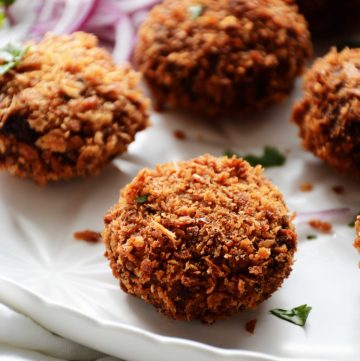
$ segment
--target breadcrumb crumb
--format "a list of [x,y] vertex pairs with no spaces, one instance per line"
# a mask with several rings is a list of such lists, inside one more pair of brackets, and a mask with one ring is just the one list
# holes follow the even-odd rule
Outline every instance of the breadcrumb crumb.
[[173,133],[174,137],[179,140],[185,140],[186,138],[186,133],[184,131],[180,130],[175,130]]
[[74,236],[75,239],[83,241],[90,243],[98,243],[102,242],[102,236],[100,232],[98,232],[90,230],[83,230],[85,231],[80,231],[74,232],[73,236]]
[[309,221],[309,225],[313,228],[319,231],[326,233],[330,233],[332,230],[332,224],[328,223],[330,222],[323,221],[316,219],[314,219]]
[[313,185],[311,183],[305,182],[307,183],[302,183],[300,186],[300,190],[303,192],[309,192],[313,190]]
[[250,333],[253,334],[255,333],[255,331],[257,320],[255,319],[253,319],[249,321],[245,324],[245,330]]

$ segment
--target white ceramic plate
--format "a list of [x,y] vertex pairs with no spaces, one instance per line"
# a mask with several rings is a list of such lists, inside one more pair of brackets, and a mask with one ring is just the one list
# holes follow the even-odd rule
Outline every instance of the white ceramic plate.
[[[303,226],[299,227],[300,241],[293,272],[280,290],[258,308],[210,326],[195,322],[188,323],[169,320],[141,301],[122,292],[109,269],[102,244],[92,245],[73,239],[72,232],[85,229],[102,230],[102,215],[117,201],[119,189],[131,180],[140,168],[174,160],[187,159],[207,152],[220,156],[228,148],[240,152],[261,151],[264,145],[274,145],[284,151],[289,150],[286,166],[268,169],[266,173],[284,193],[290,210],[299,212],[348,207],[355,213],[360,208],[360,191],[357,183],[340,176],[298,146],[297,131],[288,121],[294,100],[300,94],[299,84],[292,97],[286,102],[267,111],[245,118],[224,119],[211,122],[185,114],[152,114],[153,126],[139,135],[127,154],[115,161],[99,177],[55,184],[42,189],[29,181],[20,180],[4,173],[0,174],[0,300],[25,313],[52,331],[103,352],[130,360],[142,361],[183,360],[269,360],[292,359],[360,360],[360,271],[357,266],[358,256],[353,246],[354,230],[347,225],[352,219],[348,216],[334,221],[334,232],[329,235],[320,235],[314,240],[307,240],[306,235],[314,232]],[[306,326],[301,328],[272,316],[268,311],[273,308],[291,308],[305,303],[313,307]],[[255,334],[251,335],[244,330],[245,321],[257,318]],[[303,182],[310,182],[315,186],[312,192],[304,193],[298,189]],[[175,129],[184,130],[187,136],[186,140],[178,140],[172,135]],[[344,185],[345,193],[339,196],[330,189],[335,185]]]

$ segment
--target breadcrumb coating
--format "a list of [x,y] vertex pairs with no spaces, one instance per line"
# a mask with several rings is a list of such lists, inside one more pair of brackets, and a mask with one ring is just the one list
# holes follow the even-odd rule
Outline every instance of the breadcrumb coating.
[[123,153],[134,139],[135,134],[146,127],[148,123],[148,100],[144,98],[138,87],[140,75],[127,67],[117,67],[108,52],[98,47],[97,38],[92,35],[78,32],[70,35],[58,35],[47,34],[41,42],[27,44],[29,49],[22,61],[12,70],[0,77],[0,169],[5,169],[17,176],[31,178],[43,185],[50,181],[97,174],[104,165],[117,155]]
[[106,214],[103,235],[106,251],[114,276],[119,279],[121,288],[126,292],[136,296],[153,305],[167,316],[179,320],[201,320],[210,324],[220,318],[225,318],[242,310],[253,308],[272,294],[290,273],[297,241],[281,192],[264,176],[261,166],[251,167],[245,160],[224,157],[218,158],[206,154],[192,160],[160,165],[153,170],[143,169],[121,192],[119,202]]
[[295,6],[280,0],[166,0],[161,4],[154,7],[140,28],[139,38],[134,57],[135,62],[147,81],[157,100],[159,109],[165,106],[182,108],[205,114],[214,115],[242,110],[261,108],[284,99],[292,89],[294,78],[302,72],[306,61],[311,56],[311,44],[306,22]]
[[359,213],[355,222],[355,226],[356,236],[354,244],[354,246],[358,251],[360,254],[360,215]]
[[360,178],[360,49],[344,49],[341,53],[333,49],[324,57],[318,59],[306,74],[304,88],[305,94],[302,100],[295,106],[292,119],[300,127],[300,134],[304,148],[312,152],[339,171]]

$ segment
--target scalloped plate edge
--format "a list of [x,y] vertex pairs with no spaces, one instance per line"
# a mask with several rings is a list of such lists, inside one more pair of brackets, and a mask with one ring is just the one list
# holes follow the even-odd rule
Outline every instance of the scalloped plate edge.
[[124,358],[128,361],[167,361],[170,354],[172,361],[182,361],[187,358],[194,358],[198,361],[213,361],[221,359],[228,361],[319,361],[314,359],[296,359],[282,358],[255,352],[239,350],[227,350],[188,340],[154,334],[129,325],[99,321],[71,308],[65,307],[40,296],[13,281],[1,276],[0,281],[0,300],[9,306],[26,315],[31,314],[31,318],[47,329],[63,337],[68,338],[78,343],[116,357]]

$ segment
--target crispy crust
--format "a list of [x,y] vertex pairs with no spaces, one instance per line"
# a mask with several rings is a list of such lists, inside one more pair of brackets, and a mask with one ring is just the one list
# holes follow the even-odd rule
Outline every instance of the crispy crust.
[[145,128],[148,123],[148,102],[138,89],[139,75],[126,66],[122,68],[116,66],[107,52],[97,47],[97,39],[93,35],[82,33],[75,33],[67,36],[59,36],[47,34],[43,40],[37,44],[31,44],[28,53],[16,68],[0,78],[0,168],[20,177],[30,177],[40,184],[45,184],[49,181],[88,175],[97,174],[104,165],[117,155],[125,151],[129,143],[133,141],[136,132]]
[[[198,112],[212,115],[256,108],[261,108],[281,100],[292,90],[294,78],[302,72],[306,61],[311,56],[311,45],[309,33],[303,16],[299,14],[295,5],[286,4],[283,0],[203,0],[197,3],[192,0],[165,0],[162,4],[154,7],[139,30],[139,41],[135,51],[135,62],[144,75],[158,102],[160,108],[167,105],[188,109]],[[189,7],[200,3],[204,5],[201,15],[194,19],[189,13]]]
[[[244,160],[233,158],[219,158],[206,155],[188,161],[160,165],[154,170],[145,169],[139,172],[135,179],[123,189],[118,203],[106,214],[103,238],[106,245],[106,254],[115,277],[119,279],[121,288],[126,292],[139,297],[151,304],[166,315],[177,320],[188,320],[199,319],[210,324],[220,318],[225,318],[241,310],[252,308],[270,296],[290,273],[296,246],[296,235],[281,194],[264,176],[261,167],[252,167]],[[147,195],[146,203],[137,203],[136,199],[142,195]]]
[[304,88],[305,92],[304,98],[295,106],[292,119],[300,128],[300,134],[304,148],[311,151],[339,171],[356,177],[360,177],[360,70],[360,49],[346,49],[339,53],[334,48],[325,57],[318,59],[306,75]]
[[355,224],[356,237],[355,239],[354,246],[358,251],[360,254],[360,215],[358,215]]

